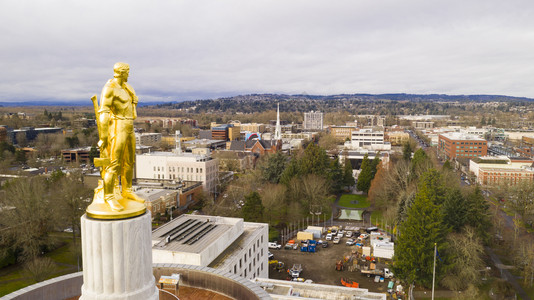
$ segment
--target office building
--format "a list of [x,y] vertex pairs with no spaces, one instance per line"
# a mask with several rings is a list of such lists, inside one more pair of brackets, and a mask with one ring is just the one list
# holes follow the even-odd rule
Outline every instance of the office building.
[[303,129],[306,130],[323,130],[323,113],[319,112],[315,112],[313,111],[308,113],[304,113],[304,118]]
[[487,156],[487,141],[477,136],[456,132],[450,132],[448,133],[444,133],[439,135],[438,140],[438,149],[441,155],[443,155],[445,159],[449,159],[449,160],[460,157],[471,158],[483,156]]
[[268,278],[268,224],[244,222],[243,219],[215,216],[193,215],[182,215],[152,232],[152,251],[154,263],[187,264],[203,267],[209,267],[250,279],[258,277]]

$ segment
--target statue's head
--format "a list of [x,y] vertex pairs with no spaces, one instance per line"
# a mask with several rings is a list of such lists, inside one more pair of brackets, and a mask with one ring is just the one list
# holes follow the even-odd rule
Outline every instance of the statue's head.
[[123,77],[121,78],[125,81],[127,81],[129,73],[129,65],[126,63],[119,62],[114,65],[114,77],[116,78]]

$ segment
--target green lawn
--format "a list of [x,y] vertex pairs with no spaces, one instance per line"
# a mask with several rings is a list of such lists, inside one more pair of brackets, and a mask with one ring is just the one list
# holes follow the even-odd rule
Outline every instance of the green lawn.
[[[367,201],[367,196],[363,195],[347,194],[343,194],[345,195],[342,195],[338,203],[339,206],[350,208],[366,208],[370,206],[370,204],[368,200]],[[350,203],[353,201],[357,201],[357,204]]]
[[[77,252],[72,242],[72,235],[63,233],[53,233],[51,235],[57,238],[64,245],[45,255],[50,258],[56,263],[53,274],[50,278],[59,276],[75,272],[77,272]],[[21,265],[17,264],[0,269],[0,297],[35,283],[26,273]],[[80,242],[79,237],[77,240],[77,247],[79,252]],[[80,258],[80,265],[81,263],[81,256]]]

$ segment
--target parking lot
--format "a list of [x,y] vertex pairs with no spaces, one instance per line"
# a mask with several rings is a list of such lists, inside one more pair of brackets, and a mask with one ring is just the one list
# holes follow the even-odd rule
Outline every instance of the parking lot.
[[[288,250],[283,248],[279,250],[269,249],[274,256],[274,260],[283,262],[286,267],[282,270],[278,271],[274,268],[276,264],[271,264],[269,270],[269,277],[274,279],[289,280],[287,269],[292,267],[295,264],[301,264],[303,269],[300,277],[306,279],[311,279],[314,283],[318,283],[341,286],[341,278],[352,281],[358,282],[360,288],[364,288],[374,292],[386,292],[389,279],[381,283],[374,283],[374,276],[370,277],[360,274],[360,270],[349,271],[348,263],[346,263],[343,271],[336,271],[336,262],[357,251],[357,246],[346,246],[347,237],[343,237],[339,244],[333,244],[332,241],[328,241],[328,248],[323,248],[318,245],[315,253],[301,252],[299,249],[295,250]],[[326,239],[322,238],[323,242]],[[384,263],[384,260],[379,263]]]

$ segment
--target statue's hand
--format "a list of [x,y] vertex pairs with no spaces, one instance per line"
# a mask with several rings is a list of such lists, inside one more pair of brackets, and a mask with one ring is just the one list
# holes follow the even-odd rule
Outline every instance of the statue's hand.
[[108,144],[107,139],[100,139],[97,144],[98,146],[101,150],[106,149]]

